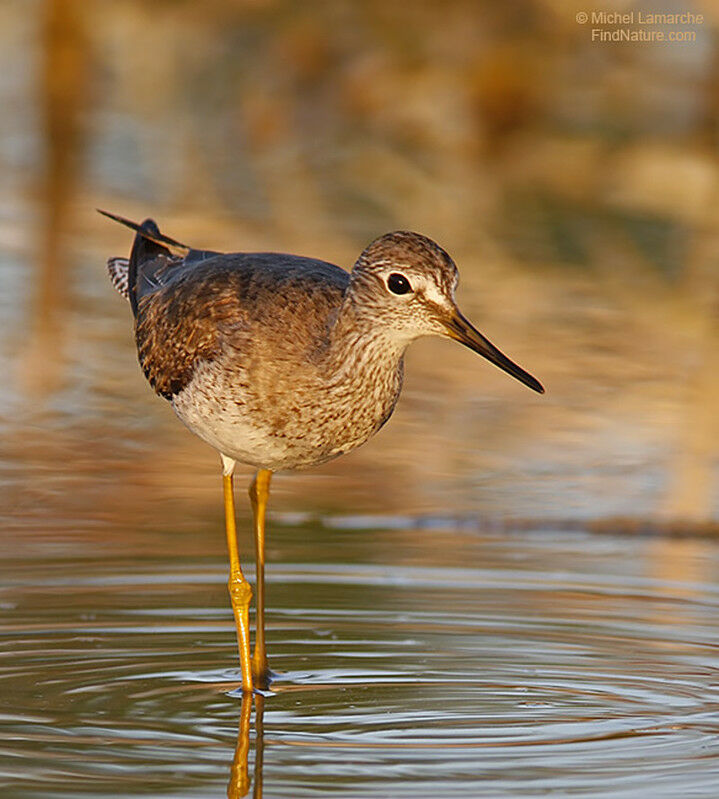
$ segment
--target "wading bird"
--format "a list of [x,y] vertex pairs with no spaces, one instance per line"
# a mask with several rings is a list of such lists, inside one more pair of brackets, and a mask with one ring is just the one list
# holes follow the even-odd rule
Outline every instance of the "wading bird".
[[[162,234],[152,219],[139,224],[103,211],[105,215],[136,231],[130,258],[111,258],[107,264],[113,284],[132,306],[139,362],[154,392],[168,400],[181,422],[220,453],[222,464],[225,522],[230,564],[229,591],[236,624],[243,690],[268,686],[269,675],[264,633],[265,515],[272,473],[323,463],[363,444],[389,420],[401,391],[404,351],[413,340],[426,335],[446,336],[461,342],[535,391],[543,393],[543,385],[494,347],[459,311],[454,298],[459,273],[451,257],[430,238],[403,230],[385,234],[368,245],[349,272],[321,260],[280,253],[224,253],[196,250]],[[249,609],[252,591],[242,572],[236,535],[232,476],[237,460],[258,469],[249,490],[254,517],[257,579],[255,650],[250,658]]]

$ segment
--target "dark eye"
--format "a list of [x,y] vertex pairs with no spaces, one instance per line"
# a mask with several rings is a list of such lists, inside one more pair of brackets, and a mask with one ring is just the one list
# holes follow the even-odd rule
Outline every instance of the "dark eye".
[[405,276],[399,273],[391,273],[387,280],[387,285],[390,291],[399,295],[406,294],[412,290],[409,282]]

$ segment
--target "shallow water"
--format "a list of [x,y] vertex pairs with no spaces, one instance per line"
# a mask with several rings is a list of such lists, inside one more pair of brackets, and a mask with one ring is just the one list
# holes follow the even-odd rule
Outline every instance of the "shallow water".
[[[3,565],[2,721],[1,770],[4,797],[142,795],[209,797],[263,790],[265,796],[508,796],[579,795],[627,797],[713,795],[719,772],[719,686],[716,680],[719,637],[719,548],[715,543],[550,531],[492,534],[457,527],[369,528],[318,520],[297,527],[275,521],[271,534],[268,630],[271,664],[281,675],[263,702],[259,744],[256,717],[233,691],[238,685],[232,619],[225,591],[226,567],[221,559],[174,556],[131,561],[93,555],[49,561],[16,560]],[[385,565],[392,552],[398,565]]]
[[[653,50],[627,64],[538,14],[518,14],[511,4],[419,4],[409,16],[385,4],[241,4],[141,3],[22,2],[0,3],[0,104],[6,111],[0,136],[0,785],[1,799],[101,797],[322,797],[716,797],[719,778],[719,542],[710,538],[628,537],[633,528],[670,529],[679,518],[715,527],[719,517],[716,335],[714,158],[702,145],[716,110],[706,82],[714,67],[714,21],[707,18],[703,46]],[[158,220],[164,232],[201,248],[298,252],[349,266],[372,237],[399,227],[424,231],[452,251],[462,274],[458,300],[480,330],[548,386],[540,398],[449,341],[419,342],[408,352],[405,390],[390,425],[358,452],[302,475],[274,479],[268,544],[268,640],[272,667],[281,674],[269,696],[242,701],[226,578],[217,457],[184,430],[145,384],[136,362],[128,307],[106,280],[105,259],[129,252],[128,233],[96,215],[95,207]],[[251,550],[244,487],[237,480],[243,554]],[[668,66],[672,80],[656,81],[659,65]]]

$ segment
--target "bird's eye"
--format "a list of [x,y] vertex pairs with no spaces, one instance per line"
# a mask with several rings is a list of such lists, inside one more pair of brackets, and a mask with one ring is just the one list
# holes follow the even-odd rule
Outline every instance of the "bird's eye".
[[400,295],[405,294],[412,291],[410,283],[405,276],[399,273],[391,273],[387,280],[387,286],[392,293]]

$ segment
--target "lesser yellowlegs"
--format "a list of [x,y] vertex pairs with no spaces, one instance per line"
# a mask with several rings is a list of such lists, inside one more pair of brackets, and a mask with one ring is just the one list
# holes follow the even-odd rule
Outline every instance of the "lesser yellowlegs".
[[[417,233],[397,231],[379,237],[362,252],[350,272],[320,260],[279,253],[221,253],[193,249],[162,234],[150,218],[140,225],[106,212],[100,212],[137,231],[129,259],[111,258],[107,265],[115,287],[131,302],[140,365],[155,392],[169,400],[180,421],[221,453],[226,531],[230,561],[229,591],[237,628],[243,690],[266,686],[269,675],[264,636],[265,513],[272,473],[326,462],[363,444],[389,420],[402,386],[404,351],[413,340],[426,335],[446,336],[461,342],[539,393],[543,385],[498,350],[461,315],[454,298],[459,273],[451,257],[433,241]],[[250,658],[249,609],[252,591],[241,570],[236,534],[232,477],[237,460],[258,469],[250,487],[256,544],[257,590],[255,650]]]

